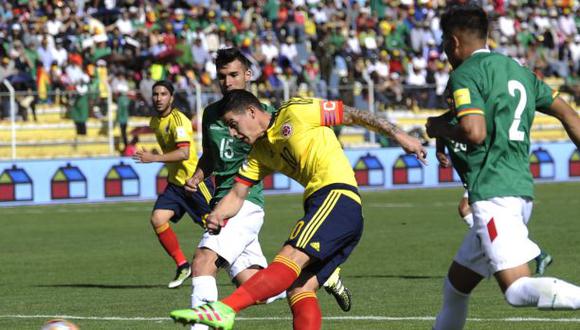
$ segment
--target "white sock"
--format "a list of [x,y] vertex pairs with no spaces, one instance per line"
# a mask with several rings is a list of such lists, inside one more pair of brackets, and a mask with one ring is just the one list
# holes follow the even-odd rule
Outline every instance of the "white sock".
[[540,309],[550,309],[567,310],[580,308],[580,287],[574,285],[559,279],[551,277],[540,277],[536,278],[526,277],[522,277],[511,284],[505,293],[505,298],[509,304],[516,307],[531,306],[536,306]]
[[463,217],[464,222],[468,225],[469,228],[473,227],[474,224],[473,219],[473,215],[474,214],[470,213],[469,214]]
[[433,330],[453,330],[457,329],[459,330],[463,329],[466,321],[468,309],[469,294],[462,293],[455,289],[446,276],[443,289],[443,305],[439,313],[436,318]]
[[[217,301],[218,295],[216,280],[213,276],[200,276],[192,278],[192,283],[191,306],[196,307],[207,303]],[[191,325],[191,330],[206,330],[209,328],[207,326],[199,324]]]
[[275,296],[271,297],[266,300],[266,304],[269,304],[277,300],[285,299],[287,296],[286,291],[283,291],[283,292]]

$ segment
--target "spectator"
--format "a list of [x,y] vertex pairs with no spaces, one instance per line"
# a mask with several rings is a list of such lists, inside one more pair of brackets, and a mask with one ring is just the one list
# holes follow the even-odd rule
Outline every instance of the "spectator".
[[127,132],[127,126],[129,115],[129,99],[127,93],[129,91],[116,91],[114,100],[115,100],[117,107],[116,123],[118,123],[120,128],[122,143],[123,141],[123,149],[121,150],[126,150],[128,147]]
[[89,76],[85,73],[82,78],[75,88],[76,93],[71,98],[70,117],[73,121],[75,125],[77,136],[83,136],[87,134],[86,126],[86,122],[88,118],[89,114]]

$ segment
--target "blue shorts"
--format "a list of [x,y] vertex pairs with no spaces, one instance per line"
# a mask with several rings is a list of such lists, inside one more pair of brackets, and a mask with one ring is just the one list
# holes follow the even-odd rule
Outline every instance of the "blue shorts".
[[307,198],[304,204],[305,214],[295,225],[286,243],[303,251],[315,260],[302,271],[316,276],[320,285],[326,282],[335,269],[346,260],[360,240],[363,229],[363,222],[362,209],[357,188],[346,184],[332,184],[317,191]]
[[176,223],[182,218],[185,213],[189,214],[193,221],[204,227],[203,217],[210,212],[209,202],[211,199],[214,192],[214,186],[209,177],[203,182],[199,184],[197,192],[193,193],[186,191],[184,187],[169,183],[163,193],[159,195],[155,204],[153,210],[161,209],[174,211],[174,214],[170,220],[175,223]]

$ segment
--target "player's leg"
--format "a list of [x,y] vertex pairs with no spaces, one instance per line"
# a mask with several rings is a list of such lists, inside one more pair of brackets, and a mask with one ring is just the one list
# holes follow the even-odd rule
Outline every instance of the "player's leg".
[[170,226],[170,221],[177,221],[183,216],[183,211],[178,202],[179,196],[176,191],[176,187],[169,184],[164,193],[158,197],[154,207],[150,221],[160,243],[165,250],[173,259],[177,267],[176,274],[173,281],[169,283],[168,288],[174,288],[180,286],[191,274],[191,269],[186,257],[181,249],[177,236]]
[[[193,261],[192,262],[192,284],[191,307],[197,307],[208,303],[217,301],[218,297],[218,290],[216,281],[216,277],[220,262],[219,256],[212,250],[198,247],[195,252]],[[191,327],[192,330],[206,330],[209,328],[206,325],[196,324]]]
[[[237,258],[228,269],[229,274],[236,286],[239,286],[244,283],[259,271],[267,266],[267,261],[263,254],[257,235],[254,240],[245,248],[241,255],[237,257]],[[277,295],[269,298],[266,301],[262,302],[268,304],[278,300],[286,298],[286,292],[284,291]]]
[[317,277],[308,271],[304,271],[301,275],[292,285],[288,290],[288,302],[292,312],[293,318],[293,329],[308,330],[318,330],[321,328],[322,320],[322,315],[316,294],[319,287]]
[[580,287],[571,284],[556,278],[539,277],[533,278],[527,263],[533,259],[541,252],[538,246],[528,238],[527,222],[531,213],[533,203],[528,199],[513,197],[503,197],[475,203],[473,207],[476,224],[481,223],[479,233],[483,248],[490,259],[490,267],[508,303],[515,307],[535,306],[541,309],[580,309]]
[[159,241],[162,246],[175,262],[177,266],[187,263],[187,259],[181,250],[179,244],[177,237],[172,229],[170,225],[170,219],[174,216],[174,211],[170,210],[158,209],[153,211],[151,218],[151,222]]
[[442,307],[437,316],[433,330],[450,329],[448,330],[463,329],[467,318],[469,298],[471,292],[483,278],[483,276],[460,264],[454,261],[451,265],[444,283],[443,290],[443,302]]
[[484,253],[478,237],[476,227],[472,227],[464,238],[460,247],[449,269],[447,276],[444,281],[443,290],[443,301],[442,306],[437,316],[433,329],[437,330],[450,329],[463,329],[467,318],[469,298],[471,292],[483,278],[491,276],[488,264],[488,259]]
[[[228,329],[232,327],[236,313],[249,306],[257,303],[284,291],[299,277],[301,270],[309,265],[313,259],[318,260],[326,260],[346,246],[357,244],[362,232],[362,210],[356,188],[341,185],[336,191],[334,187],[328,187],[312,195],[306,202],[306,214],[304,218],[298,221],[291,234],[289,239],[270,265],[254,275],[229,296],[219,302],[202,306],[191,310],[179,310],[171,312],[171,317],[178,322],[187,323],[200,322],[215,327]],[[214,315],[211,320],[203,315],[208,312]],[[220,231],[220,237],[230,223]],[[344,258],[349,256],[345,253]]]

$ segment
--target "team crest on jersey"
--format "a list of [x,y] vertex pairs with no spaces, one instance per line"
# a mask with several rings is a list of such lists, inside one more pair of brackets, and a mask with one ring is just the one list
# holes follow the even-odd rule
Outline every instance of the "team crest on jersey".
[[168,124],[165,128],[165,133],[168,134],[170,129]]
[[285,123],[282,127],[281,131],[282,135],[284,138],[288,138],[292,135],[293,131],[293,128],[291,124],[289,123]]

